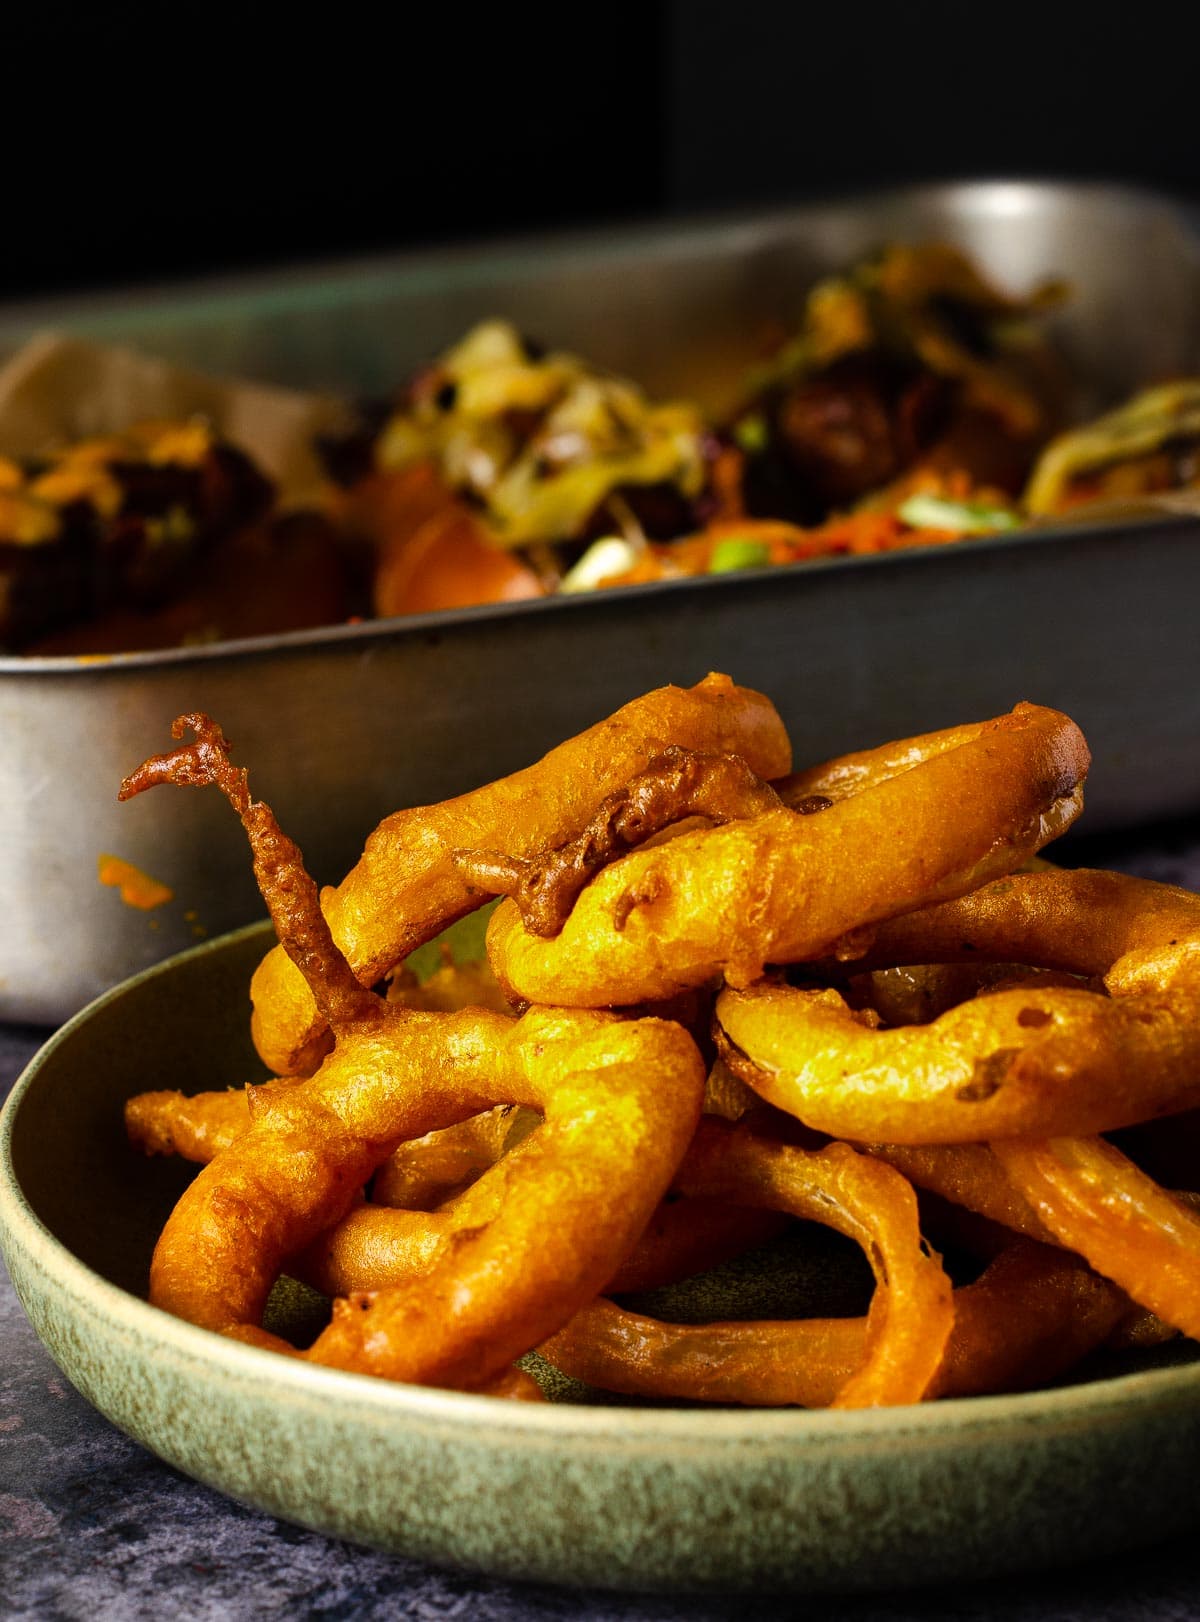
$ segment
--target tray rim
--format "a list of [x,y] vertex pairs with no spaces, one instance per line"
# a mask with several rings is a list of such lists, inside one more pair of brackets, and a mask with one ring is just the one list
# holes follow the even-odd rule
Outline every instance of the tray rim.
[[67,678],[192,666],[279,653],[333,650],[352,652],[381,643],[434,636],[471,627],[555,614],[620,613],[625,605],[662,599],[668,603],[700,600],[710,593],[729,594],[755,588],[765,580],[780,583],[780,589],[798,589],[807,578],[858,571],[919,568],[937,559],[1002,555],[1011,550],[1050,546],[1059,554],[1069,542],[1086,545],[1100,538],[1178,531],[1181,537],[1190,530],[1200,539],[1200,510],[1191,512],[1150,511],[1137,517],[1035,523],[1012,531],[960,539],[942,546],[917,546],[870,554],[846,554],[718,575],[701,575],[587,592],[360,621],[189,646],[105,654],[27,655],[0,653],[0,677],[58,676]]

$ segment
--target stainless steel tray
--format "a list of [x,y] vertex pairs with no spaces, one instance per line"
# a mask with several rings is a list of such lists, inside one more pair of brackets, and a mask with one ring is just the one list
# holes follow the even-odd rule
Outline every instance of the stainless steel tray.
[[[1200,810],[1200,646],[1192,608],[1200,592],[1200,520],[1168,517],[983,540],[930,551],[829,561],[756,575],[722,577],[104,661],[0,658],[0,1018],[53,1021],[154,959],[261,914],[238,824],[214,793],[158,793],[118,807],[117,781],[147,753],[165,746],[173,716],[202,708],[218,717],[322,882],[337,881],[380,816],[399,805],[436,799],[518,766],[645,688],[722,669],[775,697],[803,760],[1006,709],[1022,697],[1066,708],[1085,728],[1096,757],[1085,824],[1094,829]],[[133,345],[185,364],[299,385],[370,391],[386,388],[484,314],[506,314],[550,343],[568,345],[644,379],[655,391],[687,390],[720,404],[768,316],[793,316],[814,276],[887,239],[940,237],[960,242],[1017,289],[1045,275],[1066,275],[1076,292],[1061,316],[1061,335],[1087,384],[1085,410],[1161,374],[1200,370],[1200,241],[1186,214],[1155,196],[1097,186],[988,183],[926,188],[746,219],[372,262],[184,290],[0,312],[0,353],[46,325]],[[118,854],[174,888],[175,901],[144,914],[96,880],[99,854]]]

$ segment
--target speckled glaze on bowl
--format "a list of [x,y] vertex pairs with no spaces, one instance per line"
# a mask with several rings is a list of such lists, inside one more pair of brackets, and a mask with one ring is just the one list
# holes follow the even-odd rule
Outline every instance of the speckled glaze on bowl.
[[1160,1368],[1048,1392],[870,1413],[758,1412],[520,1404],[400,1386],[307,1365],[234,1343],[169,1317],[139,1299],[152,1240],[186,1173],[177,1164],[131,1158],[121,1131],[122,1100],[147,1086],[213,1087],[259,1074],[246,1034],[246,983],[269,937],[259,925],[164,963],[102,997],[61,1030],[26,1069],[0,1120],[0,1237],[17,1291],[40,1337],[65,1374],[112,1422],[179,1469],[241,1500],[319,1531],[397,1552],[519,1578],[632,1588],[851,1590],[982,1576],[1077,1560],[1166,1537],[1200,1521],[1194,1469],[1200,1452],[1200,1365]]

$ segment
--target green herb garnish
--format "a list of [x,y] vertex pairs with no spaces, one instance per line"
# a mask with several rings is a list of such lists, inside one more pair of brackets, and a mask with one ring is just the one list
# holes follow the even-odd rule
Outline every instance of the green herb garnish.
[[714,544],[708,567],[708,573],[722,573],[762,567],[770,562],[769,546],[764,542],[746,537],[729,536],[719,540]]
[[1009,508],[969,501],[959,502],[926,493],[916,493],[905,500],[897,509],[897,516],[906,524],[914,528],[929,528],[975,534],[1004,531],[1017,527],[1020,521],[1018,515]]

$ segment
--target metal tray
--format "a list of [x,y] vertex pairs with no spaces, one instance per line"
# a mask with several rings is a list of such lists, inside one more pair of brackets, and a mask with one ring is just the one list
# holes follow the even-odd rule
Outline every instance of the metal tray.
[[[1200,809],[1200,646],[1192,608],[1200,592],[1200,519],[1164,517],[998,537],[929,551],[827,561],[761,574],[707,579],[107,660],[0,658],[0,1018],[56,1022],[110,984],[195,940],[262,915],[238,824],[215,793],[159,793],[119,807],[114,797],[121,774],[165,743],[175,714],[205,708],[219,719],[322,882],[335,882],[355,858],[366,833],[387,810],[452,794],[520,765],[644,689],[721,669],[775,697],[803,761],[1006,709],[1022,697],[1065,708],[1085,727],[1095,755],[1086,826],[1096,830]],[[930,187],[744,219],[370,262],[187,289],[0,312],[0,354],[45,325],[133,345],[185,364],[304,386],[384,390],[484,314],[505,314],[541,337],[637,375],[657,392],[689,391],[719,406],[768,316],[793,317],[814,277],[885,240],[940,237],[961,243],[1010,286],[1062,274],[1075,290],[1059,321],[1092,409],[1157,375],[1200,370],[1200,236],[1184,211],[1155,196],[1098,186],[1003,182]],[[145,914],[96,880],[99,854],[118,854],[173,887],[174,901]]]

